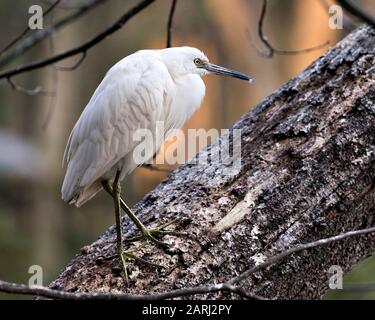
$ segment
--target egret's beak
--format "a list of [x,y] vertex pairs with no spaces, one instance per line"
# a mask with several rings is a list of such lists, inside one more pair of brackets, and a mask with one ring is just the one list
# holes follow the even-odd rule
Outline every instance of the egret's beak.
[[210,63],[206,63],[201,67],[204,69],[210,72],[214,73],[218,75],[228,76],[248,81],[251,83],[255,81],[255,79],[241,72],[240,72],[223,67]]

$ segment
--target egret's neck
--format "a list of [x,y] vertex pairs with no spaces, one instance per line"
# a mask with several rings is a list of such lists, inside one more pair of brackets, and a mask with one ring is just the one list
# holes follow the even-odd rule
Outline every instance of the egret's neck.
[[203,81],[199,75],[193,74],[187,75],[180,75],[176,77],[175,84],[175,90],[176,88],[175,96],[172,102],[171,107],[171,113],[175,119],[176,127],[181,127],[185,121],[187,121],[191,116],[200,106],[202,102],[205,95],[205,86]]

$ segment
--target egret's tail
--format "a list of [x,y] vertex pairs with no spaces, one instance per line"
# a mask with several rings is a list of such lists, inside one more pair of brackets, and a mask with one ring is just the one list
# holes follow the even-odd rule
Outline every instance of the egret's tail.
[[98,181],[97,181],[88,188],[81,190],[77,196],[69,202],[69,204],[73,204],[77,207],[79,207],[92,198],[103,188],[100,182]]
[[103,188],[101,183],[98,181],[91,185],[87,188],[83,188],[77,192],[72,196],[70,198],[65,196],[63,192],[62,193],[62,199],[70,204],[74,204],[77,207],[79,207],[88,201],[98,193]]
[[81,185],[82,173],[83,169],[73,163],[68,166],[61,190],[62,199],[70,204],[74,204],[79,207],[96,195],[102,188],[102,185],[99,179],[89,183]]

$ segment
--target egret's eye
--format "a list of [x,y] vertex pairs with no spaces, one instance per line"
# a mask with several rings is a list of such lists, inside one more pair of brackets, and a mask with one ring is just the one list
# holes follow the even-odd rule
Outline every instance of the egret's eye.
[[201,59],[197,58],[194,59],[194,63],[196,66],[200,66],[204,64],[204,63]]

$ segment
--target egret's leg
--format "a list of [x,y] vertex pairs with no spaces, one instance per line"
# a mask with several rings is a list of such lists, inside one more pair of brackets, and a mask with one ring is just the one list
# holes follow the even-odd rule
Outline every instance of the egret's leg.
[[128,277],[127,272],[126,263],[123,251],[122,235],[121,218],[121,210],[120,203],[121,187],[119,179],[120,175],[120,172],[118,171],[114,180],[112,188],[112,194],[114,202],[115,214],[116,225],[117,245],[117,252],[121,260],[122,265],[125,279],[127,283],[128,281]]
[[154,237],[152,233],[153,233],[151,229],[146,228],[144,225],[137,217],[122,199],[120,199],[121,208],[122,208],[136,225],[141,232],[144,238],[145,238],[159,246],[165,247],[164,246],[166,245],[164,243],[158,240]]
[[[172,224],[176,222],[176,220],[174,220],[156,228],[150,229],[144,226],[144,225],[137,217],[127,205],[124,200],[120,198],[120,205],[121,207],[135,224],[141,232],[143,237],[154,243],[159,246],[165,247],[165,244],[154,237],[154,235],[167,235],[182,236],[186,236],[186,234],[176,232],[172,231],[164,231],[163,229]],[[103,187],[109,194],[113,196],[113,188],[107,183],[103,182]],[[139,239],[141,237],[136,237],[131,240]]]
[[[168,235],[179,237],[185,237],[189,235],[187,233],[179,232],[168,230],[164,230],[164,229],[173,224],[175,224],[179,222],[179,219],[174,219],[176,220],[172,220],[164,224],[158,226],[158,227],[147,229],[151,235],[161,236]],[[128,241],[135,241],[139,240],[144,236],[142,235],[138,236],[136,236],[129,239],[126,240]]]
[[102,184],[105,189],[111,190],[111,194],[114,200],[115,213],[116,223],[117,247],[117,253],[120,258],[122,265],[125,279],[128,284],[128,277],[126,265],[126,260],[130,259],[149,265],[153,267],[161,267],[158,265],[136,256],[134,253],[140,249],[138,248],[131,250],[124,251],[123,248],[122,234],[121,219],[121,187],[119,179],[121,173],[118,171],[112,186],[107,182],[103,182]]
[[162,236],[166,235],[181,236],[187,236],[187,234],[173,231],[164,231],[165,228],[174,223],[178,222],[178,220],[173,220],[169,222],[155,228],[150,228],[145,227],[143,223],[141,222],[127,205],[123,199],[120,199],[121,208],[124,210],[136,225],[141,232],[142,236],[134,237],[129,241],[134,241],[139,239],[143,237],[156,244],[160,246],[165,247],[164,243],[156,239],[154,236]]

